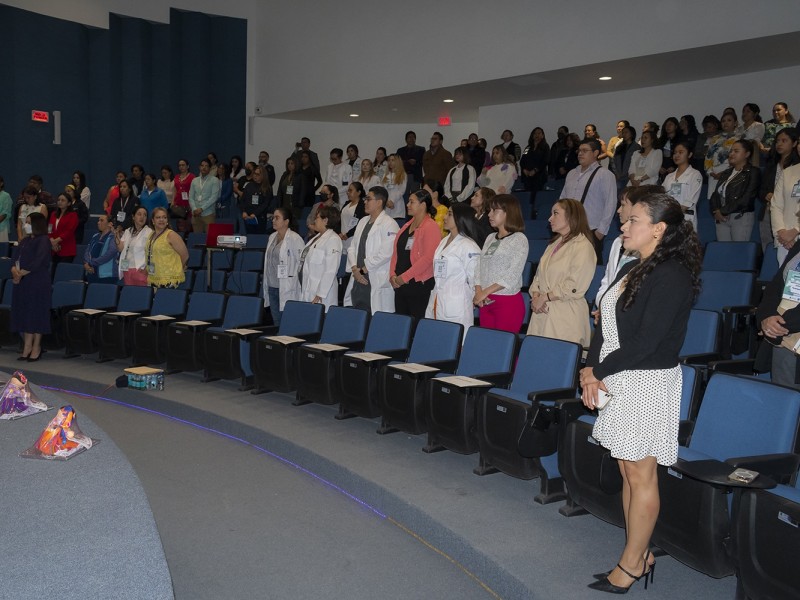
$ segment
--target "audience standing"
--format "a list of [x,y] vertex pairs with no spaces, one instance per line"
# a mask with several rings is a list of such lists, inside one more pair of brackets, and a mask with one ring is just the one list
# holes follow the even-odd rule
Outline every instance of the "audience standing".
[[416,133],[413,131],[408,131],[405,136],[406,145],[397,149],[396,155],[402,160],[405,171],[411,187],[422,181],[422,162],[425,151],[423,147],[416,145]]
[[423,154],[423,177],[427,180],[431,179],[442,185],[449,171],[453,167],[454,163],[452,154],[442,146],[443,140],[443,135],[437,131],[432,134],[429,149]]
[[289,208],[281,206],[275,209],[272,218],[272,224],[274,231],[270,236],[265,253],[263,273],[263,288],[264,306],[269,308],[275,326],[280,326],[282,314],[287,301],[300,299],[301,287],[298,275],[300,259],[305,243],[295,230],[296,226],[293,211]]
[[468,153],[460,147],[455,149],[453,156],[455,161],[455,165],[447,174],[444,181],[444,196],[454,202],[464,202],[470,198],[475,188],[476,182],[476,174],[474,168],[468,164]]
[[76,240],[75,235],[78,224],[77,214],[72,208],[71,199],[65,191],[57,196],[57,208],[50,216],[48,231],[53,254],[52,259],[53,265],[63,262],[72,262],[76,254]]
[[153,231],[146,245],[147,284],[155,288],[178,288],[185,280],[185,271],[189,256],[188,250],[181,236],[170,229],[167,211],[157,206],[154,210],[151,218]]
[[753,144],[749,140],[739,139],[731,147],[728,157],[729,168],[720,174],[718,185],[710,199],[710,207],[716,223],[717,241],[749,241],[753,228],[755,199],[760,188],[760,170],[752,166],[751,159]]
[[307,302],[322,303],[326,311],[333,305],[337,305],[338,295],[337,274],[339,267],[342,249],[342,242],[337,232],[339,227],[340,217],[339,209],[335,206],[323,206],[318,208],[313,225],[313,230],[316,234],[305,246],[302,251],[300,260],[299,275],[301,286],[301,300]]
[[[118,276],[126,285],[146,286],[148,283],[147,278],[146,247],[153,230],[147,225],[149,213],[146,207],[140,205],[134,212],[132,225],[120,235],[116,235],[115,243],[119,253]],[[162,206],[158,206],[162,209],[167,210]]]
[[115,225],[106,215],[100,215],[97,225],[98,232],[94,234],[86,248],[83,259],[87,283],[116,283],[118,279],[118,267],[117,260],[119,252],[117,246],[117,235]]
[[13,213],[13,202],[11,196],[5,190],[5,180],[0,176],[0,242],[8,242],[10,225]]

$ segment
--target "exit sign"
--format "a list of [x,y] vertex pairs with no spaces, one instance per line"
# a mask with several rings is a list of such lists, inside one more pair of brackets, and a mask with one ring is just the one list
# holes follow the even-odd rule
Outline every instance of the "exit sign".
[[451,121],[450,117],[446,116],[444,116],[438,118],[438,125],[441,126],[449,126],[451,125]]
[[50,119],[49,118],[49,113],[46,111],[32,110],[32,121],[37,122],[48,123]]

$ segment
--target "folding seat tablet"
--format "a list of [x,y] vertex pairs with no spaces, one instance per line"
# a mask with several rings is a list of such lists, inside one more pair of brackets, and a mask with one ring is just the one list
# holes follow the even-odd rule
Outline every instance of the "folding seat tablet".
[[426,417],[424,404],[425,392],[433,375],[442,370],[452,370],[456,368],[461,349],[463,326],[453,322],[423,319],[417,323],[407,363],[391,363],[383,370],[379,384],[379,400],[381,411],[381,426],[377,432],[381,434],[402,431],[416,435],[427,431]]
[[297,379],[297,390],[294,405],[300,405],[312,402],[323,404],[335,404],[336,366],[340,357],[348,350],[362,350],[365,341],[369,319],[369,312],[360,309],[331,306],[328,310],[319,343],[304,343],[296,349],[295,364]]
[[428,440],[423,450],[428,453],[444,449],[470,455],[478,450],[476,431],[476,410],[479,402],[492,386],[507,386],[510,381],[517,340],[517,336],[513,333],[477,327],[471,327],[467,332],[455,376],[436,375],[431,380],[423,402],[427,422]]
[[[594,414],[585,414],[566,424],[561,435],[558,454],[558,472],[565,483],[567,503],[558,510],[563,516],[575,516],[590,513],[615,525],[623,526],[624,520],[621,504],[621,478],[617,461],[610,456],[610,452],[599,444],[591,435],[596,418]],[[682,375],[681,414],[682,423],[687,421],[696,409],[697,398],[701,385],[698,370],[686,365],[681,365]],[[683,430],[692,430],[684,425]]]
[[133,325],[133,337],[132,360],[133,364],[160,364],[166,360],[166,341],[168,324],[177,319],[182,318],[185,313],[188,294],[186,290],[172,289],[158,289],[155,293],[150,315],[137,318]]
[[141,286],[124,286],[121,290],[117,310],[101,315],[98,327],[98,349],[99,355],[98,362],[103,361],[126,358],[131,355],[133,342],[133,325],[136,319],[150,311],[153,293],[151,287]]
[[[250,393],[257,394],[272,391],[288,393],[296,390],[296,372],[294,367],[295,349],[301,344],[307,341],[315,341],[319,339],[325,315],[324,305],[295,301],[286,301],[282,315],[280,326],[251,342],[249,369],[254,379],[254,390]],[[248,365],[242,364],[242,371],[248,376]]]
[[201,355],[202,349],[201,338],[206,329],[223,321],[226,301],[226,297],[221,294],[205,292],[193,292],[189,300],[186,320],[170,323],[167,329],[167,365],[166,370],[170,372],[181,371],[194,371],[202,368]]
[[251,341],[263,333],[260,329],[263,311],[263,300],[254,296],[229,296],[222,326],[207,328],[201,338],[203,347],[201,357],[204,370],[204,382],[216,379],[241,379],[244,387],[246,377],[241,368],[241,355],[245,351],[249,362],[249,349]]
[[[735,565],[730,554],[729,541],[731,536],[730,505],[731,490],[739,484],[729,484],[728,475],[736,468],[751,469],[779,482],[787,482],[797,471],[800,455],[796,454],[800,419],[800,392],[753,378],[717,373],[712,376],[706,389],[689,446],[679,448],[678,461],[671,467],[658,467],[661,510],[652,537],[653,542],[681,562],[712,577],[723,577],[734,573]],[[752,485],[760,485],[757,478]]]
[[348,352],[341,356],[336,366],[336,376],[335,399],[339,404],[339,412],[335,418],[342,419],[357,416],[372,418],[380,416],[380,408],[378,404],[378,383],[382,369],[392,360],[404,360],[408,355],[413,324],[413,317],[385,312],[377,312],[372,316],[363,352],[358,353]]
[[90,354],[97,351],[98,338],[96,330],[101,315],[116,308],[119,291],[119,285],[108,283],[94,283],[89,285],[87,289],[83,308],[70,310],[64,320],[65,358],[74,357],[80,354]]
[[[492,388],[477,406],[477,436],[480,453],[479,466],[474,470],[475,474],[484,475],[499,471],[521,479],[532,479],[543,474],[543,470],[539,457],[554,453],[557,446],[558,429],[556,419],[558,412],[554,401],[575,398],[578,368],[582,349],[579,344],[538,336],[526,336],[522,342],[510,389]],[[542,419],[547,414],[553,422],[543,423],[540,444],[535,457],[524,457],[518,451],[518,440],[535,404],[542,404]]]

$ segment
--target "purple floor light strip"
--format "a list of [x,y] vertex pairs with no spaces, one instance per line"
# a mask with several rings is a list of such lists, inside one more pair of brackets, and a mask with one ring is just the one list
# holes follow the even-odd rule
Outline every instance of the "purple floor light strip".
[[109,398],[51,386],[39,385],[43,389],[102,401],[141,411],[155,415],[199,429],[241,443],[280,461],[313,478],[332,489],[340,493],[366,508],[382,519],[386,520],[387,516],[371,505],[332,482],[318,475],[306,468],[265,448],[261,447],[241,438],[183,419],[150,409]]

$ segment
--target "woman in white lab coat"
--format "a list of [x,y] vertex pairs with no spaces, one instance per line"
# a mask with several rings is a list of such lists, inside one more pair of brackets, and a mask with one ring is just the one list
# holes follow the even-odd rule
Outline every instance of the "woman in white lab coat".
[[688,143],[684,141],[673,142],[671,157],[675,165],[675,170],[665,176],[663,186],[666,192],[679,202],[684,212],[685,219],[691,222],[696,230],[697,224],[696,209],[702,185],[702,174],[690,165],[693,154]]
[[276,326],[280,326],[281,316],[286,302],[290,300],[300,300],[301,286],[297,275],[301,256],[305,243],[296,231],[296,224],[293,213],[290,207],[280,207],[275,209],[272,218],[274,233],[270,235],[265,254],[263,276],[264,306],[269,308]]
[[[375,186],[369,190],[364,201],[366,216],[359,221],[347,253],[347,270],[352,273],[344,298],[344,305],[369,310],[373,314],[378,311],[395,312],[395,292],[389,281],[389,271],[395,237],[399,228],[395,220],[384,211],[389,197],[388,190],[381,186]],[[366,235],[363,257],[359,252],[364,232],[369,224],[370,228]]]
[[322,205],[317,211],[313,225],[313,230],[317,233],[306,245],[302,250],[298,275],[301,281],[301,300],[314,303],[324,303],[326,312],[330,306],[337,304],[338,294],[337,274],[339,268],[342,249],[342,243],[337,231],[340,220],[340,214],[337,207]]
[[464,335],[474,323],[474,307],[472,302],[474,294],[474,274],[481,251],[475,240],[477,236],[477,225],[474,210],[465,203],[453,203],[448,210],[444,222],[445,229],[451,232],[439,244],[434,255],[434,276],[435,284],[424,317],[460,323],[464,326]]

